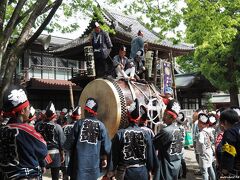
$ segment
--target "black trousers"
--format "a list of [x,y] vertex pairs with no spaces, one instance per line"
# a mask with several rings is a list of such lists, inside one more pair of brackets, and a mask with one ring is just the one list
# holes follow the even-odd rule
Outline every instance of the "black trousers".
[[182,158],[181,160],[182,172],[182,177],[186,178],[187,169],[185,159]]
[[114,70],[113,64],[109,57],[107,59],[103,59],[99,53],[101,52],[95,52],[94,54],[94,58],[95,68],[96,78],[98,78],[103,77],[109,75],[113,75],[111,74],[115,71]]
[[95,66],[96,78],[104,77],[107,73],[107,63],[105,59],[103,59],[99,58],[95,60]]
[[51,168],[51,172],[52,180],[59,180],[59,173],[60,167],[53,167],[55,168]]

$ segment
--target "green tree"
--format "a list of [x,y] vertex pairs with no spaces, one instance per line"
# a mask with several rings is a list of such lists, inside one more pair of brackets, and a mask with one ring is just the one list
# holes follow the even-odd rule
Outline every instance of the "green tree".
[[[12,81],[13,75],[19,58],[27,46],[37,39],[43,30],[53,31],[53,29],[59,29],[63,32],[70,32],[77,29],[80,23],[76,20],[77,21],[69,24],[71,25],[64,26],[64,17],[68,17],[77,16],[81,11],[83,16],[90,16],[95,11],[99,11],[99,6],[98,8],[97,3],[91,0],[77,0],[73,1],[63,0],[0,0],[0,83],[1,88],[0,91],[0,99],[2,99],[3,93],[7,88]],[[56,14],[56,10],[60,10],[58,14]],[[2,102],[0,100],[0,108]]]
[[[196,68],[194,69],[203,73],[211,82],[215,86],[224,91],[228,91],[230,94],[231,105],[238,105],[238,99],[237,95],[239,92],[238,88],[239,84],[239,72],[240,55],[239,57],[240,49],[240,15],[239,11],[240,7],[240,0],[234,0],[230,1],[226,0],[186,0],[186,6],[183,10],[183,14],[184,22],[187,28],[186,33],[187,41],[195,43],[196,47],[192,60],[188,57],[189,66]],[[186,63],[186,61],[182,61],[182,63]]]
[[[62,2],[62,0],[57,0],[53,2],[48,2],[48,0],[35,1],[20,0],[16,1],[12,0],[2,0],[0,3],[0,57],[0,76],[2,81],[1,84],[1,97],[3,91],[7,88],[10,83],[12,79],[15,68],[19,57],[22,53],[27,44],[32,42],[36,39],[46,26],[49,22]],[[31,36],[31,32],[35,25],[38,17],[41,17],[42,22],[36,30],[36,32]]]
[[[140,12],[146,17],[149,18],[150,22],[145,23],[150,30],[156,27],[160,28],[159,36],[166,39],[166,34],[170,31],[176,34],[175,40],[177,41],[181,40],[195,45],[196,51],[189,56],[181,58],[178,61],[183,68],[188,71],[199,71],[209,79],[213,85],[219,89],[230,93],[231,104],[234,105],[238,104],[238,98],[237,98],[239,82],[240,46],[240,10],[240,0],[234,0],[231,1],[227,0],[164,0],[161,4],[159,0],[138,0],[126,5],[126,12],[132,14]],[[185,34],[177,29],[182,21],[186,26]],[[179,11],[178,9],[180,1],[185,3]],[[117,3],[120,1],[112,0],[110,2]]]

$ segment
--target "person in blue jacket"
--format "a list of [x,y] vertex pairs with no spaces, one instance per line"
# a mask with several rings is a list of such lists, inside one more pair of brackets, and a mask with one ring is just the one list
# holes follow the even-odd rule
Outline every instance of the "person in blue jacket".
[[220,118],[220,123],[222,127],[223,125],[224,131],[223,137],[221,143],[221,148],[220,152],[217,152],[221,155],[218,158],[220,162],[220,168],[221,166],[220,173],[222,178],[231,179],[239,179],[240,177],[240,138],[239,134],[240,130],[240,125],[238,113],[232,109],[226,109],[221,113]]
[[35,180],[42,178],[42,171],[45,165],[45,159],[48,153],[47,146],[45,141],[41,135],[35,131],[34,127],[28,124],[29,120],[30,108],[29,102],[27,96],[23,87],[16,85],[11,85],[4,93],[3,101],[3,105],[4,117],[12,119],[5,125],[0,125],[0,167],[5,177],[0,177],[2,179],[8,179],[6,180],[17,179],[19,180],[24,179],[31,179]]
[[157,155],[156,157],[155,149],[152,143],[151,135],[145,130],[139,127],[138,124],[140,117],[141,117],[139,107],[139,103],[136,98],[129,108],[128,111],[129,126],[125,129],[120,129],[115,136],[112,141],[112,157],[113,167],[112,171],[115,172],[115,178],[118,180],[126,179],[127,180],[137,179],[138,180],[147,180],[151,178],[151,175],[158,166]]
[[174,123],[178,116],[179,110],[180,112],[180,107],[179,103],[175,100],[171,98],[168,103],[163,115],[163,122],[168,125],[159,131],[159,132],[154,138],[153,142],[155,146],[156,150],[158,150],[158,157],[160,165],[160,167],[154,178],[156,180],[177,180],[178,178],[179,173],[181,165],[181,161],[183,153],[182,148],[183,150],[183,135],[180,129],[176,125],[175,123]]
[[96,74],[96,78],[102,77],[106,75],[109,75],[110,66],[111,64],[109,60],[109,55],[111,51],[112,46],[113,47],[111,39],[106,31],[102,30],[99,23],[97,22],[95,22],[93,26],[94,28],[94,30],[92,34],[92,40],[91,42],[93,47],[94,57],[95,68]]
[[140,51],[144,52],[144,42],[143,37],[144,35],[142,31],[140,30],[139,30],[136,37],[133,38],[131,42],[131,48],[130,57],[131,59],[135,59],[137,55],[137,52]]
[[52,162],[46,166],[51,169],[51,172],[52,180],[58,180],[59,178],[59,173],[61,164],[64,160],[63,145],[66,139],[65,135],[64,135],[62,127],[58,124],[56,123],[57,119],[57,115],[56,113],[54,104],[50,101],[46,109],[46,114],[45,112],[46,118],[47,118],[45,122],[39,122],[35,127],[38,132],[41,133],[47,143],[48,150],[48,154],[51,156]]
[[69,178],[67,172],[67,168],[69,163],[70,157],[70,153],[69,151],[65,149],[65,147],[69,147],[69,144],[71,144],[72,134],[72,129],[74,125],[77,121],[81,119],[81,107],[79,106],[77,106],[73,111],[70,117],[71,118],[71,122],[70,123],[63,126],[63,131],[66,137],[66,140],[63,147],[64,147],[64,163],[62,163],[62,165],[61,169],[63,173],[63,180],[68,180]]
[[[100,166],[105,167],[107,166],[107,156],[109,156],[111,149],[111,141],[108,134],[107,130],[104,124],[100,120],[96,118],[97,114],[98,105],[97,101],[93,98],[88,98],[85,105],[84,110],[84,114],[85,118],[81,119],[75,123],[72,132],[73,133],[72,140],[69,141],[70,143],[66,149],[69,149],[71,153],[70,160],[68,168],[68,172],[72,180],[97,180],[100,175]],[[100,158],[105,157],[105,160]]]

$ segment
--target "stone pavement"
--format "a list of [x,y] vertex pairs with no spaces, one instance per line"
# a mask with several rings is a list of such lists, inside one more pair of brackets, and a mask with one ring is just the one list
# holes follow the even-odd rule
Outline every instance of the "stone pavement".
[[195,157],[194,149],[192,148],[188,148],[190,149],[185,149],[184,154],[187,167],[187,175],[186,179],[189,180],[200,180],[202,179],[201,176],[197,176],[195,175],[194,174],[195,171],[199,171],[199,168],[197,163]]
[[[186,180],[200,180],[202,179],[201,176],[198,176],[194,175],[194,171],[199,170],[195,157],[194,151],[193,148],[188,148],[190,149],[185,149],[185,159],[187,166],[187,175]],[[43,180],[51,180],[50,176],[50,172],[48,170],[47,173],[44,175]]]

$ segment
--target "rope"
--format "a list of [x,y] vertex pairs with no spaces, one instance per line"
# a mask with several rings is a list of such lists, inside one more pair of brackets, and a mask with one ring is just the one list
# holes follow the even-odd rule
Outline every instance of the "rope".
[[137,86],[133,83],[132,84],[143,94],[148,101],[149,101],[150,98]]
[[[162,101],[161,101],[157,98],[155,98],[157,97],[150,99],[147,105],[148,112],[147,113],[148,116],[150,121],[154,124],[159,124],[159,122],[154,122],[154,120],[158,117],[160,117],[161,111],[163,107],[162,105]],[[153,112],[155,111],[158,113],[154,116]],[[155,102],[157,103],[154,103]],[[156,105],[153,105],[154,104]]]
[[[157,122],[157,123],[153,121],[157,118],[158,116],[160,120],[161,116],[161,112],[164,108],[165,110],[165,105],[163,101],[162,100],[162,99],[158,94],[154,86],[153,85],[150,85],[148,86],[152,89],[156,96],[154,100],[153,98],[151,101],[151,104],[155,99],[157,103],[156,104],[156,109],[152,110],[151,109],[152,105],[153,104],[149,105],[150,103],[149,101],[148,106],[150,106],[150,108],[148,108],[148,115],[150,119],[151,122],[156,125],[156,124],[160,124],[162,122]],[[157,115],[155,117],[151,117],[153,116],[153,111],[155,110],[157,111]]]
[[128,85],[132,95],[134,101],[136,99],[136,95],[132,86],[132,84],[130,80],[126,81],[128,82]]
[[[150,121],[154,124],[156,124],[154,125],[161,123],[159,122],[154,122],[155,119],[159,117],[160,120],[161,111],[165,105],[164,105],[162,100],[160,96],[157,95],[159,94],[157,94],[155,89],[149,85],[148,84],[149,90],[150,93],[150,87],[154,92],[157,97],[151,98],[151,96],[149,97],[137,86],[133,83],[132,83],[145,97],[148,100],[147,107],[148,112],[147,113],[148,116]],[[154,116],[153,112],[155,111],[158,113]],[[155,105],[154,104],[153,106],[154,102],[156,102]]]

